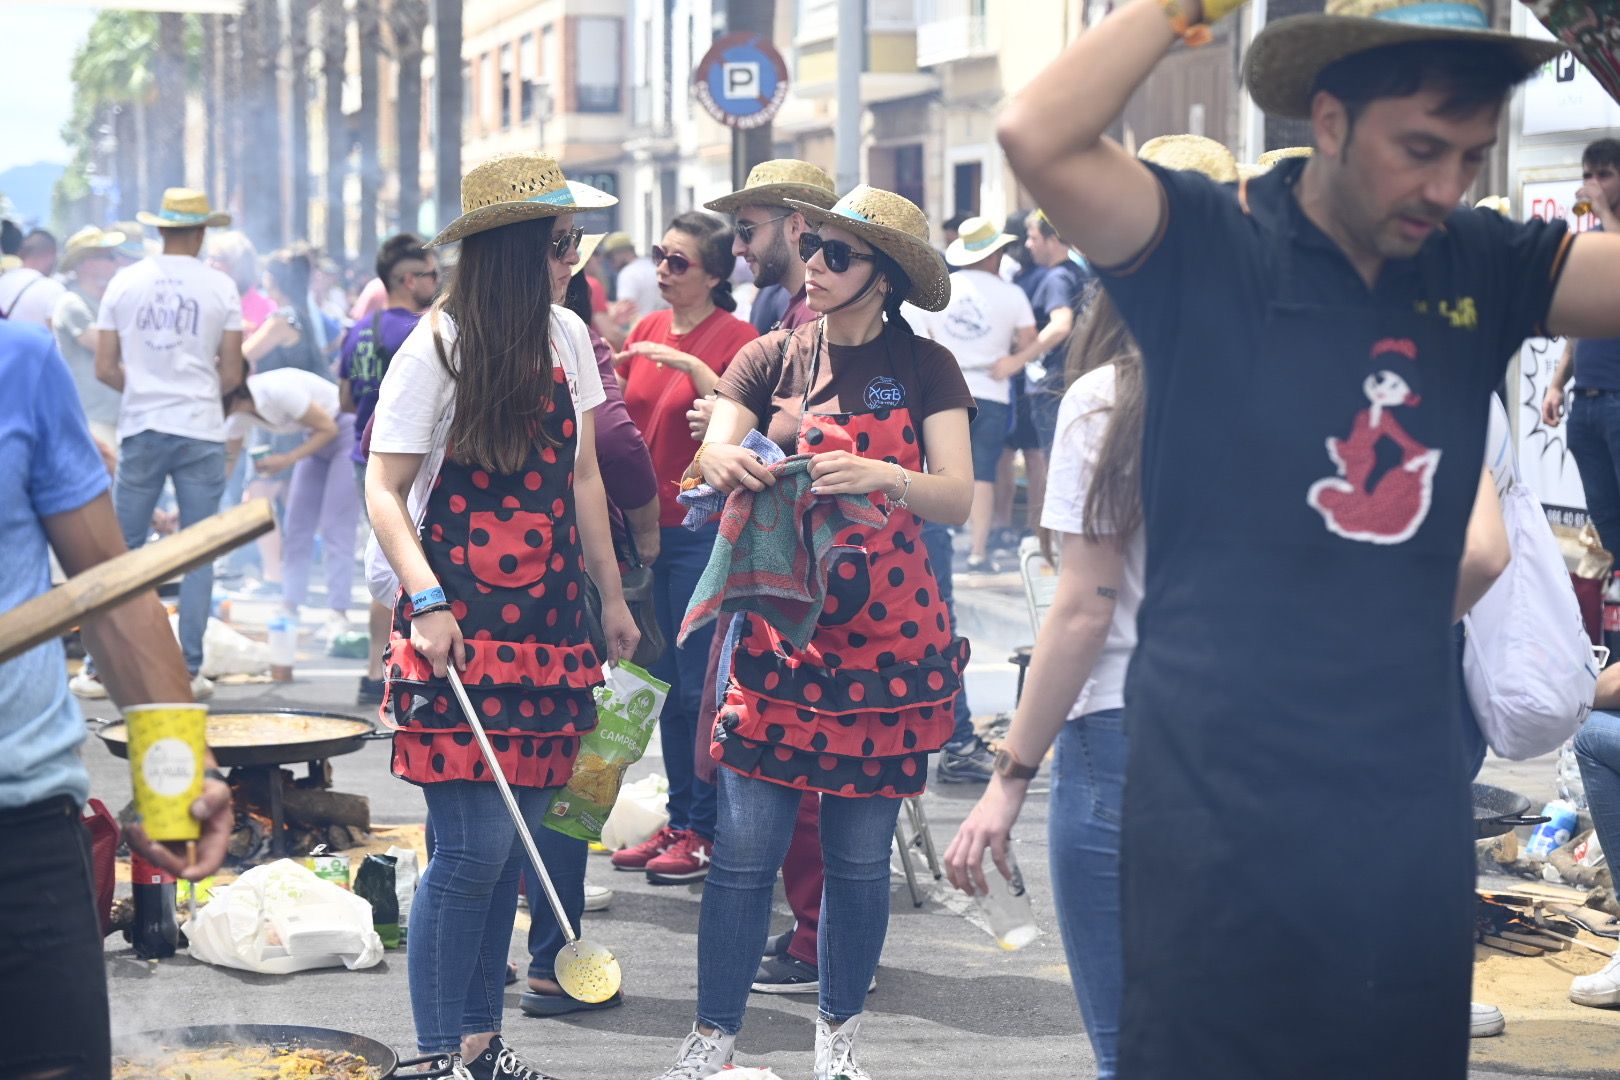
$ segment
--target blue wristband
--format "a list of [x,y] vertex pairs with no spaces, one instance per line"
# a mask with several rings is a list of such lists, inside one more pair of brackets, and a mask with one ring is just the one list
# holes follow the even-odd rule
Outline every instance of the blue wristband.
[[438,604],[445,604],[447,600],[443,587],[436,585],[412,595],[411,602],[413,613],[428,606]]

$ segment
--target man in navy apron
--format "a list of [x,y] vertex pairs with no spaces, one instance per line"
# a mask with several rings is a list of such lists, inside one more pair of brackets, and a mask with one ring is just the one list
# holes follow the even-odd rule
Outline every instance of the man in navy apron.
[[1140,162],[1103,135],[1178,37],[1195,46],[1242,0],[1131,0],[1070,46],[1000,117],[1000,137],[1017,175],[1059,229],[1093,263],[1142,347],[1148,383],[1142,475],[1148,566],[1124,710],[1131,741],[1126,783],[1122,874],[1126,987],[1120,1077],[1463,1078],[1468,1054],[1473,885],[1469,776],[1455,735],[1458,704],[1450,630],[1465,529],[1479,476],[1489,395],[1521,341],[1530,334],[1620,335],[1620,236],[1567,237],[1563,223],[1517,225],[1491,212],[1457,208],[1493,147],[1511,89],[1560,48],[1491,32],[1484,6],[1464,0],[1397,6],[1390,0],[1331,0],[1326,14],[1276,20],[1249,47],[1244,77],[1258,105],[1272,115],[1310,121],[1317,152],[1237,186]]

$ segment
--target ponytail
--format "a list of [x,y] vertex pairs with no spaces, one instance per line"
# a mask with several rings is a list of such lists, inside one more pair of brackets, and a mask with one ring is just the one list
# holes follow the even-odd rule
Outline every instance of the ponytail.
[[716,308],[728,313],[735,312],[738,306],[737,300],[734,296],[731,281],[723,279],[711,289],[711,301]]
[[882,273],[889,287],[884,303],[883,310],[886,322],[908,336],[914,336],[914,329],[903,314],[902,307],[911,291],[912,284],[908,276],[901,267],[886,255],[879,252],[878,272]]

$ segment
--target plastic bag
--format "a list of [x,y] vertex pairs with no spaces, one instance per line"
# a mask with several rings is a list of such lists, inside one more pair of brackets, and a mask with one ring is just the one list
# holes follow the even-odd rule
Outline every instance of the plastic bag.
[[619,850],[639,844],[649,839],[669,823],[667,808],[668,782],[662,774],[652,774],[632,783],[622,786],[617,800],[601,832],[601,845],[611,850]]
[[396,861],[392,856],[372,854],[365,857],[356,875],[352,892],[371,903],[373,925],[385,949],[399,947],[402,939],[400,931],[398,898],[396,890]]
[[[261,675],[268,672],[270,664],[268,644],[244,636],[229,625],[215,618],[209,618],[204,637],[204,659],[200,674],[212,679],[232,675]],[[171,625],[178,625],[176,617],[171,619]]]
[[569,783],[556,793],[544,819],[547,826],[556,831],[588,841],[598,841],[617,800],[626,769],[641,758],[651,738],[670,687],[630,662],[624,662],[609,670],[604,686],[596,691],[598,725],[582,739]]
[[230,885],[216,891],[212,899],[185,927],[193,958],[215,965],[268,974],[288,974],[315,968],[344,966],[354,971],[375,966],[383,957],[383,943],[374,929],[371,905],[365,899],[322,879],[292,860],[285,859],[251,869]]
[[391,846],[384,854],[395,858],[395,883],[398,908],[400,936],[402,942],[408,938],[408,918],[419,878],[418,855],[414,848]]

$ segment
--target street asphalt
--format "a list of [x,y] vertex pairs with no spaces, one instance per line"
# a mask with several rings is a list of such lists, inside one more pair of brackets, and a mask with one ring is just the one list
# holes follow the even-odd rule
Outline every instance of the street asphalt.
[[[1096,1069],[1070,984],[1053,911],[1046,850],[1047,788],[1039,781],[1015,833],[1016,851],[1045,934],[1020,952],[1005,952],[967,916],[971,906],[944,883],[926,882],[927,901],[915,909],[898,872],[892,878],[889,934],[861,1038],[861,1062],[877,1080],[931,1080],[952,1075],[1004,1079],[1094,1077]],[[593,856],[588,880],[617,891],[610,911],[586,916],[586,935],[612,948],[623,965],[625,1002],[621,1008],[560,1020],[528,1019],[518,1010],[516,986],[507,995],[505,1037],[529,1060],[562,1080],[650,1080],[667,1066],[691,1024],[696,990],[696,942],[702,887],[651,887],[640,874],[615,873],[605,856]],[[403,1057],[416,1053],[403,951],[392,951],[378,967],[357,973],[338,968],[275,978],[215,968],[181,955],[150,968],[115,934],[106,951],[115,1033],[188,1025],[248,1022],[311,1025],[353,1031],[392,1045]],[[975,714],[990,714],[1012,706],[1016,675],[1005,659],[1011,646],[1030,640],[1021,597],[1006,578],[969,590],[959,576],[961,629],[976,641],[967,685]],[[754,995],[738,1047],[738,1065],[770,1067],[785,1080],[810,1077],[816,998]],[[360,664],[317,656],[308,637],[292,684],[221,687],[213,703],[216,708],[286,707],[366,714],[352,704]],[[374,823],[420,824],[425,812],[419,791],[389,775],[387,743],[378,742],[332,762],[334,789],[370,796]],[[924,802],[941,853],[980,792],[980,786],[933,783]],[[96,795],[116,811],[130,799],[128,768],[91,737],[84,748]],[[1552,790],[1551,762],[1509,766],[1495,761],[1488,767],[1499,781],[1540,801]],[[786,929],[791,918],[778,888],[773,929]],[[655,738],[653,752],[630,777],[662,769]],[[526,952],[520,923],[510,955],[521,962]],[[103,701],[86,705],[87,715],[112,715]],[[1473,1080],[1493,1080],[1508,1074],[1476,1071]],[[1514,1075],[1565,1076],[1552,1070]],[[247,604],[237,621],[251,624]]]

